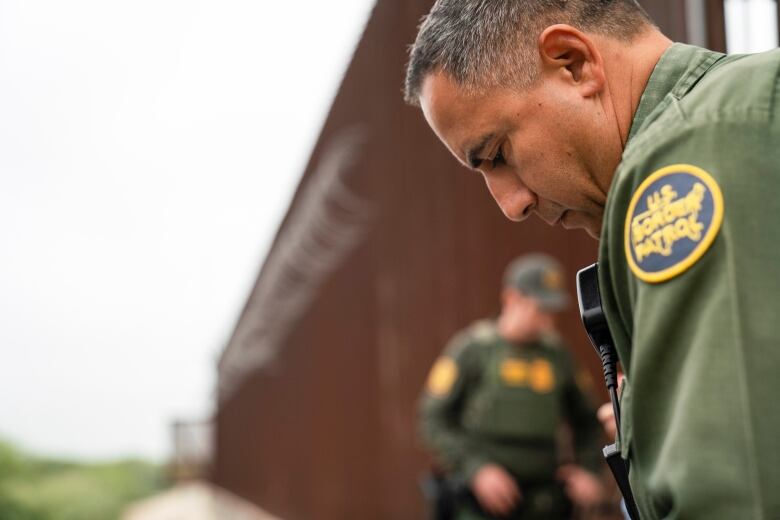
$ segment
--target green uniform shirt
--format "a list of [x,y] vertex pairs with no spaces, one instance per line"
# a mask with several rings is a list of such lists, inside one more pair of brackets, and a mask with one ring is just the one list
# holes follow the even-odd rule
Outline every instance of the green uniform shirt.
[[561,420],[567,420],[574,432],[576,449],[586,465],[598,467],[600,453],[596,443],[600,428],[595,418],[595,412],[577,386],[571,362],[566,350],[550,340],[515,346],[501,339],[492,322],[479,322],[456,336],[449,344],[432,369],[420,407],[422,432],[427,443],[460,481],[466,484],[477,469],[487,463],[497,463],[509,471],[521,482],[552,482],[559,462],[556,450],[556,433]]
[[643,519],[780,519],[780,359],[780,74],[780,50],[749,56],[727,56],[676,43],[662,57],[651,76],[634,118],[628,142],[609,193],[601,239],[599,276],[603,303],[627,379],[622,397],[623,454],[631,460],[631,480]]

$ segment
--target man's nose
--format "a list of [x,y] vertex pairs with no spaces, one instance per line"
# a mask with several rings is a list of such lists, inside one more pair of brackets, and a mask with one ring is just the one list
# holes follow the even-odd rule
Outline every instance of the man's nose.
[[499,171],[483,172],[483,177],[492,196],[506,217],[513,221],[519,222],[524,220],[530,216],[532,211],[536,204],[536,197],[520,180],[515,174],[507,169],[502,169]]

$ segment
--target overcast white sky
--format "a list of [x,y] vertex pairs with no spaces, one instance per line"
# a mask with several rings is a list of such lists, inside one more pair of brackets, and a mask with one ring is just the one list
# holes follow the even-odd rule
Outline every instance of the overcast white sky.
[[71,0],[0,0],[0,434],[37,451],[93,458],[131,454],[159,457],[167,454],[171,419],[208,417],[212,407],[216,357],[228,337],[291,196],[374,1],[366,0],[272,2],[264,0]]
[[777,11],[777,4],[775,0],[725,0],[725,10],[727,30],[727,46],[730,53],[742,53],[761,52],[778,46]]

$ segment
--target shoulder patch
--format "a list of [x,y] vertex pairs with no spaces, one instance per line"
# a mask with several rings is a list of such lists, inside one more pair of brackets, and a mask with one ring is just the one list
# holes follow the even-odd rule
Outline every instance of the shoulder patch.
[[639,279],[649,283],[658,283],[666,281],[684,272],[702,257],[716,237],[723,219],[724,205],[722,193],[717,183],[704,169],[688,164],[677,164],[657,170],[641,183],[633,195],[627,212],[625,226],[625,253],[631,270]]
[[434,364],[429,374],[427,382],[427,389],[430,394],[436,397],[444,397],[449,394],[458,376],[458,368],[456,363],[452,358],[448,357],[442,356]]

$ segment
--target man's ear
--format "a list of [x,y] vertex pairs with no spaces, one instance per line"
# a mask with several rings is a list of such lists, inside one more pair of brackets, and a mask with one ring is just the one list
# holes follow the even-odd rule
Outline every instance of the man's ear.
[[588,97],[596,94],[602,90],[606,81],[602,57],[592,40],[585,34],[571,26],[563,24],[558,24],[547,27],[541,34],[538,41],[538,47],[543,69],[549,72],[558,73],[563,73],[566,79],[581,89],[584,96]]

